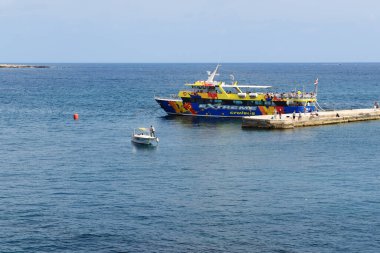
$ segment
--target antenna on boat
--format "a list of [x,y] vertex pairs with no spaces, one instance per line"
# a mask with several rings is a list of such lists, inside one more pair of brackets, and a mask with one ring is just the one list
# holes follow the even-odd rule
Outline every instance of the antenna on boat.
[[213,82],[215,77],[215,76],[219,75],[217,72],[219,67],[222,65],[218,64],[215,69],[211,74],[209,70],[208,72],[207,70],[208,76],[207,82]]

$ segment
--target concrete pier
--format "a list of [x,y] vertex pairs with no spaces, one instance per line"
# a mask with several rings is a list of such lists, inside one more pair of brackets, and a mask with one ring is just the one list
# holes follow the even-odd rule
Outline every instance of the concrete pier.
[[281,120],[278,114],[275,119],[274,115],[267,115],[253,116],[243,117],[242,124],[242,128],[274,129],[291,129],[297,127],[303,127],[324,125],[344,123],[354,122],[359,121],[376,120],[380,120],[380,109],[369,108],[371,109],[358,109],[346,110],[326,111],[315,113],[306,113],[296,114],[293,120],[293,114],[285,114],[281,115]]

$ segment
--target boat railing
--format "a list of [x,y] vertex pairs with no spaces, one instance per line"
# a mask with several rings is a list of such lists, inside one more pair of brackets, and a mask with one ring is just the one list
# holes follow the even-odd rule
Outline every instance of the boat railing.
[[287,99],[301,99],[316,98],[316,96],[312,93],[296,93],[292,92],[294,93],[287,93],[275,94],[275,96],[280,98]]
[[170,94],[170,96],[169,94],[170,98],[176,99],[180,99],[182,98],[177,95],[179,94]]
[[157,99],[182,99],[176,94],[170,94],[166,96],[161,96],[155,95],[154,98]]

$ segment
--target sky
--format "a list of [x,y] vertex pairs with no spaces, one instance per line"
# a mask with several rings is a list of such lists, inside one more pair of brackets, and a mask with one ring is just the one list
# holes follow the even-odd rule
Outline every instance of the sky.
[[380,62],[380,1],[375,0],[145,0],[0,0],[0,63],[109,63],[134,63],[229,62]]

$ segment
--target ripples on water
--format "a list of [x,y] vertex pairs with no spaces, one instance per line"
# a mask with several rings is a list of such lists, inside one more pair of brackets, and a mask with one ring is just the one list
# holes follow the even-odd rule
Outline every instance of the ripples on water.
[[[214,69],[214,64],[55,64],[49,69],[0,69],[0,76],[0,181],[0,252],[7,252],[305,252],[377,252],[380,246],[379,134],[380,122],[376,121],[281,131],[251,131],[241,129],[239,120],[198,119],[183,117],[167,117],[153,99],[155,94],[173,94],[183,87],[183,83],[205,78],[205,71]],[[371,107],[375,100],[380,100],[380,64],[223,64],[221,79],[227,79],[232,72],[241,83],[271,84],[284,89],[297,87],[311,90],[314,79],[319,76],[319,103],[326,108],[346,108]],[[134,127],[151,125],[156,127],[161,142],[157,148],[144,148],[130,144],[130,135]],[[79,113],[79,121],[72,121],[72,114]]]

